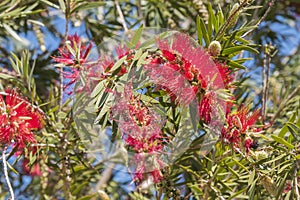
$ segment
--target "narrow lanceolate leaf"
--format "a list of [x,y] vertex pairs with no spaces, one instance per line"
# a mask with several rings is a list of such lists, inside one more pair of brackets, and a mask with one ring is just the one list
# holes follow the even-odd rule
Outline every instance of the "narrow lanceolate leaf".
[[214,28],[218,25],[217,24],[216,18],[214,12],[212,8],[212,6],[209,2],[208,7],[209,16],[208,23],[208,32],[209,36],[212,36],[213,31],[217,28]]
[[295,147],[284,139],[275,135],[271,135],[272,138],[277,142],[284,145],[289,148],[291,149],[295,148]]
[[199,15],[198,15],[196,19],[196,26],[197,30],[198,42],[201,47],[202,45],[202,41],[203,35],[200,23],[202,23],[200,21],[201,19]]
[[206,46],[207,48],[210,43],[209,35],[204,22],[202,18],[200,18],[200,27],[206,44]]
[[3,79],[12,79],[15,77],[7,74],[1,73],[0,73],[0,78]]
[[26,40],[21,38],[11,27],[6,24],[3,24],[3,26],[8,33],[15,39],[20,42],[24,44],[28,43],[27,42]]
[[289,131],[293,136],[296,140],[300,141],[299,132],[300,134],[300,127],[297,125],[293,123],[288,122],[287,124],[286,124]]
[[128,47],[128,48],[132,49],[130,48],[135,48],[137,45],[142,35],[143,29],[142,25],[135,33],[135,34],[132,39],[131,42],[128,42],[126,43]]
[[248,186],[249,186],[253,183],[255,176],[255,170],[253,170],[250,175],[248,181]]
[[[288,128],[286,123],[280,131],[278,135],[280,137],[284,137],[285,135],[288,131]],[[294,123],[293,122],[295,121],[297,114],[298,113],[294,113],[290,118],[288,122]]]
[[110,71],[113,72],[119,68],[120,66],[121,68],[121,66],[126,59],[128,57],[125,56],[123,57],[115,63],[113,67],[112,67]]
[[240,46],[236,46],[227,48],[222,51],[222,55],[225,55],[236,54],[242,51],[243,50],[249,51],[250,52],[259,54],[258,53],[260,52],[254,48],[250,47],[251,46],[242,45]]
[[228,199],[228,200],[233,199],[236,197],[237,197],[241,194],[247,190],[247,187],[244,188],[239,191],[237,191],[237,192],[232,194]]
[[242,69],[246,69],[246,67],[241,64],[239,64],[239,63],[232,60],[228,60],[228,65],[234,68]]
[[71,13],[74,13],[82,10],[86,10],[99,7],[102,6],[104,6],[106,3],[102,1],[98,2],[86,2],[80,3],[74,7],[71,11]]

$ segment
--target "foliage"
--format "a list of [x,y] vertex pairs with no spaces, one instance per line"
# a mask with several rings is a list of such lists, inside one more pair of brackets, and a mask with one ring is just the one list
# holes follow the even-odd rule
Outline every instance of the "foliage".
[[[279,25],[295,30],[299,24],[299,4],[295,1],[217,1],[195,0],[191,1],[127,0],[120,1],[44,0],[5,0],[0,3],[0,39],[3,45],[0,49],[1,62],[0,75],[0,138],[3,172],[0,177],[0,198],[5,199],[14,193],[16,199],[195,199],[299,199],[300,122],[299,45],[291,45],[292,51],[287,53],[285,45],[290,39],[273,26]],[[155,40],[147,38],[147,27],[155,27]],[[144,131],[149,131],[149,127],[157,134],[139,136]],[[119,42],[117,36],[124,31],[126,39]],[[118,50],[109,51],[109,44],[117,44]],[[157,155],[162,151],[170,153],[173,157]],[[184,83],[176,82],[178,77],[184,77]],[[97,149],[91,149],[91,144],[97,144]],[[180,31],[166,32],[167,28]]]

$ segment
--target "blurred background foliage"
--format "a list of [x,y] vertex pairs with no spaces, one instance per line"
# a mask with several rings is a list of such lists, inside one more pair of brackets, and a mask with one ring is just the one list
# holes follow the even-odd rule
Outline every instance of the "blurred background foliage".
[[[103,180],[103,174],[107,169],[102,163],[92,166],[82,160],[84,153],[81,149],[71,117],[71,111],[63,107],[59,108],[59,71],[54,66],[51,56],[58,55],[58,47],[62,46],[68,34],[78,33],[84,41],[92,41],[97,45],[115,35],[120,35],[125,29],[135,29],[140,26],[165,28],[182,31],[198,38],[196,20],[199,15],[205,24],[209,24],[210,6],[215,13],[221,9],[227,19],[236,1],[228,0],[181,0],[117,0],[113,1],[79,0],[1,0],[0,5],[0,85],[2,90],[7,86],[18,86],[25,95],[45,111],[49,119],[43,133],[37,136],[39,140],[51,145],[41,151],[42,158],[40,159],[43,175],[39,177],[30,177],[20,174],[11,174],[18,199],[107,199],[106,192],[113,199],[153,199],[153,189],[132,187],[131,178],[119,178],[118,170],[112,170],[105,184],[99,186],[99,180]],[[219,144],[206,158],[198,159],[198,152],[194,151],[187,152],[177,166],[166,171],[165,181],[156,189],[164,193],[164,199],[169,199],[179,188],[185,199],[299,199],[299,170],[300,148],[299,144],[300,132],[300,84],[300,39],[299,35],[300,21],[300,4],[297,0],[257,1],[248,0],[238,19],[226,33],[228,37],[241,27],[259,26],[255,29],[249,29],[244,39],[253,44],[257,44],[258,54],[243,52],[236,56],[235,59],[247,57],[253,58],[243,64],[247,68],[240,71],[236,78],[240,87],[234,92],[240,104],[253,103],[253,108],[265,107],[263,114],[263,122],[273,124],[262,134],[257,136],[259,145],[250,158]],[[33,70],[33,76],[17,72],[16,68],[21,68],[26,65]],[[7,194],[4,178],[1,173],[0,195],[3,199]],[[71,143],[67,144],[61,139],[66,137]],[[58,167],[62,163],[68,167],[62,169]],[[12,167],[21,167],[15,162]],[[59,131],[62,135],[54,134]],[[220,42],[225,45],[225,40]],[[189,156],[193,159],[186,160]]]

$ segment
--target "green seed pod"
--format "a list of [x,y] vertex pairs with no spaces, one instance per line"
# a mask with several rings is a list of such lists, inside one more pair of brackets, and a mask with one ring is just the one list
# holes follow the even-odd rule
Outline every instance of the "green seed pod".
[[261,179],[261,182],[264,188],[268,191],[270,195],[275,196],[277,192],[277,188],[275,183],[274,182],[272,178],[266,175],[263,175]]
[[221,44],[217,41],[212,41],[209,45],[208,50],[211,56],[216,56],[220,55],[220,53],[222,49]]

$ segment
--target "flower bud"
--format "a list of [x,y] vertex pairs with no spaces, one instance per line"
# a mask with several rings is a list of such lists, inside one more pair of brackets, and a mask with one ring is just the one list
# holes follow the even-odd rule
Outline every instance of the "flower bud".
[[100,200],[109,200],[110,199],[108,195],[102,190],[99,190],[97,191],[99,196]]
[[222,49],[221,44],[217,41],[212,41],[209,45],[208,50],[211,56],[216,56],[220,55],[220,53]]

